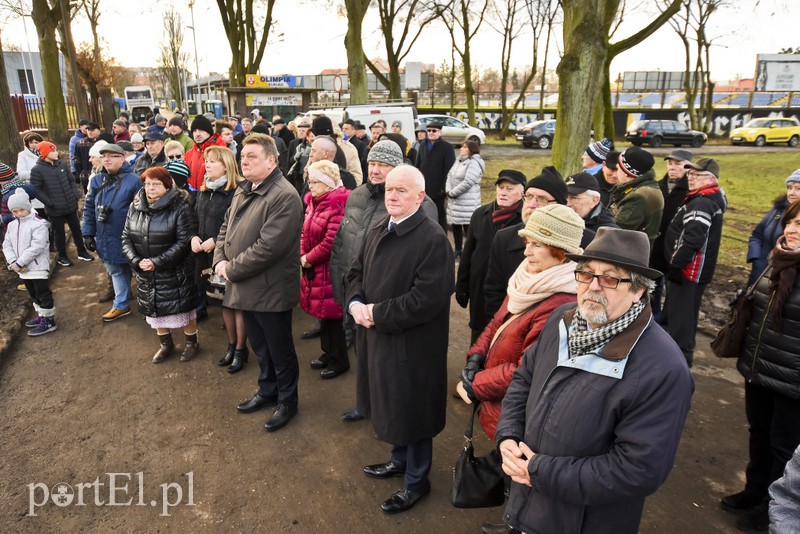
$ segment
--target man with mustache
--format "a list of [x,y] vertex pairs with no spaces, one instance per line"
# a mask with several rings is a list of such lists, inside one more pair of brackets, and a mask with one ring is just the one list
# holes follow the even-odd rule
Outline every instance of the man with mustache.
[[683,354],[667,333],[653,319],[647,294],[661,273],[649,268],[649,239],[641,232],[602,226],[584,253],[566,255],[578,263],[575,274],[578,304],[567,304],[553,311],[535,343],[526,351],[504,399],[495,439],[502,457],[504,472],[513,480],[503,520],[511,527],[524,532],[614,533],[638,531],[646,495],[653,494],[666,479],[672,467],[695,385]]

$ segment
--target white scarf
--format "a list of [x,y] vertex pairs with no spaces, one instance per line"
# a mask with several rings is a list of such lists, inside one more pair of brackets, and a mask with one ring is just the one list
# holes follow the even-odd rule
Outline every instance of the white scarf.
[[227,184],[227,176],[223,174],[223,176],[215,180],[209,180],[206,176],[205,182],[207,189],[215,191],[223,187]]
[[515,271],[509,281],[507,292],[509,297],[508,306],[508,311],[513,314],[521,313],[537,303],[542,301],[556,293],[562,293],[577,294],[577,283],[574,277],[574,272],[577,265],[573,260],[549,268],[541,272],[533,274],[526,271],[527,257]]

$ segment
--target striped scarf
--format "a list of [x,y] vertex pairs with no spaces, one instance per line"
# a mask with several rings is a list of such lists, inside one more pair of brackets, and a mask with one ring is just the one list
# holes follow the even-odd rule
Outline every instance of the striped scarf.
[[570,356],[574,357],[586,354],[596,353],[612,339],[628,328],[641,313],[645,307],[646,297],[643,297],[624,314],[615,320],[598,328],[589,329],[587,320],[582,316],[580,307],[576,308],[573,320],[574,327],[569,335],[568,343]]
[[492,213],[492,223],[498,230],[506,227],[509,221],[514,218],[515,214],[520,210],[523,201],[521,200],[516,203],[507,207],[500,207],[495,204],[495,208]]

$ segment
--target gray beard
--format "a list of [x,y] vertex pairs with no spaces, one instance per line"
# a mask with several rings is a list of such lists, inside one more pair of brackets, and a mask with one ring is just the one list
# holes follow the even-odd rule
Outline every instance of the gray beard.
[[[608,303],[606,298],[599,292],[588,292],[583,295],[583,299],[579,305],[581,313],[586,320],[592,325],[603,325],[609,322],[607,312],[605,308]],[[592,297],[594,305],[590,304],[587,300],[588,296]],[[605,307],[601,309],[597,308],[597,304],[600,304]]]

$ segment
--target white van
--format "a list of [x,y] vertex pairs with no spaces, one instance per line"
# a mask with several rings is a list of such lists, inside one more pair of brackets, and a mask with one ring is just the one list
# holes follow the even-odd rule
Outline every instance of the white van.
[[402,124],[402,133],[405,137],[413,142],[415,138],[414,132],[417,114],[416,109],[411,102],[374,104],[351,105],[345,107],[311,110],[304,115],[312,119],[321,115],[328,116],[334,123],[339,124],[348,118],[363,124],[368,127],[377,120],[382,119],[387,123],[387,133],[391,133],[391,124],[398,119]]

